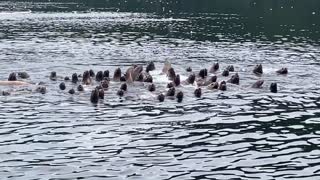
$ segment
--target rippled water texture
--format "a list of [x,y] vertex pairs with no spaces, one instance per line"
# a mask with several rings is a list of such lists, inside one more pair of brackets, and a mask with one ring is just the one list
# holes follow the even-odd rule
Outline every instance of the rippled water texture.
[[[102,12],[79,12],[65,11],[61,12],[29,11],[23,8],[12,11],[4,1],[0,13],[0,80],[6,80],[10,72],[25,71],[29,72],[32,82],[45,81],[49,93],[43,95],[20,88],[0,87],[0,89],[12,91],[11,96],[0,96],[0,175],[2,179],[128,179],[320,179],[320,143],[319,60],[320,56],[318,36],[319,32],[305,27],[290,26],[280,26],[289,31],[269,32],[263,23],[253,27],[248,18],[237,14],[183,14],[170,17],[148,13]],[[117,66],[124,69],[133,64],[145,65],[148,61],[154,61],[157,69],[153,73],[157,87],[157,93],[149,93],[145,86],[139,83],[129,86],[129,92],[120,100],[116,95],[119,84],[114,82],[106,93],[106,99],[95,106],[89,102],[90,86],[85,92],[71,95],[58,89],[59,81],[49,81],[48,76],[51,71],[57,71],[58,75],[65,76],[75,72],[80,73],[91,68],[96,71],[109,69],[112,73]],[[177,72],[184,78],[188,75],[184,68],[190,66],[196,71],[204,67],[208,68],[217,60],[223,68],[232,63],[242,79],[239,86],[228,84],[228,92],[204,90],[203,98],[195,98],[193,94],[194,86],[185,86],[178,88],[186,94],[182,104],[167,98],[164,103],[160,103],[155,99],[156,94],[165,91],[166,79],[160,73],[163,63],[167,60],[171,61]],[[259,77],[252,74],[252,66],[259,63],[264,66],[265,74]],[[262,89],[253,89],[249,86],[258,79],[264,79],[265,83]],[[279,94],[270,93],[268,88],[271,82],[277,82],[279,86]],[[282,67],[288,67],[290,73],[286,76],[276,75],[275,71]],[[73,86],[67,82],[68,90]],[[226,79],[219,75],[218,80]],[[278,32],[293,32],[288,34]]]

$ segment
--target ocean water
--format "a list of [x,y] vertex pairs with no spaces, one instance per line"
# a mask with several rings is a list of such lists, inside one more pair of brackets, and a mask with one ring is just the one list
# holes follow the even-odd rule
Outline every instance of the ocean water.
[[[27,71],[30,75],[29,83],[44,82],[48,91],[45,95],[34,92],[35,85],[24,87],[0,86],[0,90],[11,91],[11,96],[0,96],[0,179],[220,179],[318,179],[320,175],[320,125],[319,24],[312,19],[319,17],[320,11],[304,10],[311,15],[296,21],[281,16],[281,6],[277,12],[279,18],[264,16],[257,17],[239,12],[184,12],[168,11],[153,13],[148,11],[125,9],[116,6],[99,8],[85,4],[69,3],[7,2],[0,2],[0,79],[5,81],[11,72]],[[123,71],[133,64],[144,65],[151,61],[155,62],[156,70],[151,72],[157,91],[152,93],[147,91],[147,83],[138,83],[130,84],[124,97],[120,98],[115,94],[121,84],[112,81],[103,101],[95,105],[90,102],[90,92],[97,84],[85,87],[85,92],[77,92],[73,96],[59,89],[59,83],[63,81],[62,77],[92,69],[96,72],[100,70],[109,70],[112,74],[115,68],[120,67]],[[236,71],[240,76],[240,85],[227,84],[228,91],[213,91],[203,87],[203,94],[200,99],[193,96],[195,86],[185,85],[176,88],[184,93],[184,99],[180,104],[174,99],[167,98],[163,103],[157,101],[156,96],[167,91],[166,84],[170,81],[160,72],[165,61],[170,61],[178,74],[184,79],[189,75],[185,69],[190,66],[196,72],[203,68],[210,68],[215,61],[220,63],[221,70],[216,73],[219,81],[231,78],[221,76],[221,71],[229,65],[234,65]],[[264,74],[258,77],[251,72],[256,63],[264,66]],[[250,86],[259,79],[266,81],[261,89],[254,89]],[[274,82],[278,83],[279,93],[270,93],[269,85]],[[286,66],[289,70],[289,75],[277,75],[275,71]],[[56,81],[49,81],[50,71],[56,71],[60,78]],[[66,81],[67,90],[77,86]]]

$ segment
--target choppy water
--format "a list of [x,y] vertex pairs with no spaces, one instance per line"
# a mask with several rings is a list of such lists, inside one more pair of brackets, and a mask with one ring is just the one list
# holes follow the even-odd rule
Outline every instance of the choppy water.
[[[320,175],[320,143],[319,60],[320,56],[318,36],[319,32],[290,27],[292,33],[286,35],[264,31],[264,26],[258,27],[254,34],[248,25],[245,17],[235,14],[214,14],[182,15],[171,17],[145,13],[106,12],[59,12],[27,11],[23,8],[18,11],[0,11],[0,77],[5,80],[9,73],[15,71],[28,71],[32,82],[46,81],[49,92],[44,95],[18,90],[8,86],[0,88],[15,91],[9,96],[0,96],[0,179],[175,179],[318,179]],[[132,64],[145,64],[149,61],[155,61],[157,69],[153,74],[158,88],[156,93],[149,93],[144,86],[138,83],[129,87],[129,91],[123,99],[119,99],[115,94],[119,84],[113,83],[106,95],[106,99],[97,105],[92,105],[89,100],[89,91],[74,95],[59,90],[57,82],[49,81],[48,76],[51,71],[57,71],[58,75],[65,76],[75,72],[80,73],[91,68],[97,71],[109,69],[112,73],[117,66],[124,69]],[[166,90],[164,77],[159,75],[162,65],[166,60],[170,60],[178,73],[186,77],[185,67],[191,66],[195,71],[205,67],[209,68],[213,62],[219,61],[223,68],[232,63],[241,77],[240,86],[228,85],[228,91],[224,92],[204,90],[203,98],[192,97],[195,87],[187,86],[178,88],[186,94],[182,103],[167,99],[162,104],[155,100],[155,95]],[[266,73],[261,77],[252,75],[253,64],[262,63]],[[258,79],[265,79],[265,86],[261,89],[253,89],[249,86]],[[268,87],[271,82],[278,82],[280,92],[276,94],[269,93]],[[273,72],[283,66],[288,67],[290,73],[286,76],[278,76]],[[2,2],[1,9],[6,9],[8,4]],[[73,85],[67,83],[68,89]]]

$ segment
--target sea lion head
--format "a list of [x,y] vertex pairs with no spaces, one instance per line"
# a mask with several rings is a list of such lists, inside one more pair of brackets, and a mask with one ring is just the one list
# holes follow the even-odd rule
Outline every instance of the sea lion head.
[[143,81],[145,82],[152,83],[153,81],[153,77],[149,74],[148,74],[145,76]]
[[65,77],[64,78],[65,81],[69,81],[70,79],[71,78],[67,76]]
[[93,103],[98,103],[99,97],[99,90],[97,89],[93,89],[95,90],[92,90],[90,98],[90,101]]
[[20,77],[22,79],[28,79],[30,77],[28,73],[26,72],[18,72],[18,77]]
[[45,86],[39,86],[36,88],[36,92],[43,94],[45,94],[47,91]]
[[152,71],[156,69],[155,68],[154,62],[149,62],[146,67],[146,72]]
[[121,76],[120,79],[121,82],[125,82],[126,80],[125,74],[124,76]]
[[121,70],[122,69],[119,68],[115,69],[113,79],[116,81],[120,81],[121,74]]
[[226,82],[224,81],[222,81],[219,86],[219,90],[224,91],[228,90],[227,89]]
[[177,100],[179,103],[182,102],[184,95],[182,91],[179,91],[176,96]]
[[195,88],[194,95],[199,98],[200,98],[202,94],[202,92],[201,88],[197,88],[196,90]]
[[167,84],[167,88],[171,88],[175,86],[176,85],[172,82],[170,82]]
[[192,68],[191,67],[187,67],[189,68],[186,68],[187,73],[188,72],[192,72]]
[[288,74],[288,69],[286,68],[281,68],[280,70],[276,71],[278,74]]
[[211,82],[212,83],[217,81],[217,76],[212,76],[211,78],[210,76],[209,82]]
[[124,91],[127,91],[127,85],[128,84],[124,83],[122,85],[121,83],[120,89]]
[[175,70],[173,68],[169,68],[167,72],[167,77],[168,75],[169,80],[174,80],[174,79],[176,75]]
[[219,83],[218,82],[214,82],[208,85],[208,89],[218,89],[219,87]]
[[179,86],[180,84],[180,75],[179,74],[175,76],[177,77],[174,78],[174,82],[175,86]]
[[238,73],[237,73],[233,75],[232,76],[228,81],[229,83],[236,84],[238,85],[240,80]]
[[71,94],[75,94],[75,90],[73,88],[69,90],[68,93]]
[[102,71],[98,71],[96,75],[96,81],[98,81],[99,82],[103,80],[104,76],[104,75]]
[[93,70],[91,68],[89,71],[90,77],[95,77],[95,74]]
[[83,73],[82,80],[83,84],[89,85],[91,82],[91,80],[90,71],[86,71]]
[[103,89],[107,89],[109,86],[109,81],[105,80],[104,79],[101,83],[101,85]]
[[258,65],[257,64],[254,68],[253,72],[258,75],[264,74],[263,73],[263,68],[261,64]]
[[50,74],[50,79],[54,81],[57,80],[57,75],[55,71],[52,71]]
[[110,75],[109,70],[105,70],[103,73],[103,77],[105,78],[109,78],[109,73]]
[[175,89],[176,88],[172,87],[168,89],[170,90],[167,91],[167,96],[174,96],[175,94]]
[[154,84],[150,84],[148,87],[148,89],[151,93],[152,92],[156,90],[156,88]]
[[203,79],[208,75],[207,69],[202,69],[200,70],[198,75]]
[[65,90],[66,88],[66,86],[64,82],[61,82],[59,86],[60,90]]
[[234,66],[233,65],[229,65],[229,67],[228,65],[226,69],[230,72],[234,72],[235,70],[234,71]]
[[187,79],[187,81],[189,84],[193,84],[194,83],[196,78],[195,74],[190,74]]
[[16,73],[10,73],[8,79],[8,81],[17,81]]
[[217,71],[218,69],[219,71],[219,63],[214,63],[210,69],[210,73],[213,73]]
[[78,76],[75,72],[73,75],[72,73],[72,83],[77,83],[78,81]]
[[222,73],[222,76],[229,76],[229,72],[226,68]]
[[162,93],[158,95],[157,98],[159,101],[159,102],[163,102],[165,98],[164,93],[163,95]]
[[259,88],[264,84],[264,80],[259,80],[255,82],[252,86],[252,88]]
[[77,90],[81,92],[84,91],[84,88],[81,84],[77,86]]
[[120,89],[120,90],[117,91],[117,95],[120,97],[124,96],[124,91]]
[[277,87],[277,83],[271,83],[270,87],[270,91],[273,93],[277,93],[278,89]]

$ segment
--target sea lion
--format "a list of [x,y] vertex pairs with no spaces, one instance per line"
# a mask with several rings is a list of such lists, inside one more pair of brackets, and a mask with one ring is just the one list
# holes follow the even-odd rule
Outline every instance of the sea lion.
[[124,96],[124,91],[120,89],[120,90],[117,91],[117,95],[120,97]]
[[208,79],[210,80],[202,79],[198,79],[197,81],[197,85],[200,86],[207,86],[212,83],[217,81],[217,76],[212,76]]
[[262,88],[260,87],[264,84],[264,80],[259,80],[255,82],[252,86],[252,88]]
[[162,93],[158,95],[157,98],[159,101],[159,102],[163,102],[165,98],[164,93],[163,95]]
[[183,80],[183,84],[194,84],[196,77],[194,73],[193,73],[189,75],[188,77],[184,82]]
[[105,94],[103,89],[99,89],[99,97],[100,99],[104,99],[104,96]]
[[256,65],[253,70],[253,73],[257,75],[259,75],[263,74],[263,69],[262,64],[258,64],[260,65]]
[[105,78],[109,78],[109,73],[110,75],[109,70],[105,70],[103,73],[103,77]]
[[121,70],[122,69],[119,68],[115,69],[113,79],[115,81],[120,81],[121,75]]
[[151,93],[152,92],[156,90],[156,88],[154,84],[150,84],[149,86],[148,84],[148,89]]
[[177,74],[173,81],[175,86],[179,86],[180,84],[180,76],[181,75]]
[[47,91],[45,86],[39,86],[37,87],[36,88],[36,92],[43,94],[45,94]]
[[126,82],[126,77],[125,76],[121,76],[120,78],[120,82]]
[[169,96],[174,96],[175,94],[175,88],[174,87],[170,87],[172,88],[168,88],[170,89],[168,90],[166,95]]
[[55,71],[52,71],[49,78],[51,79],[49,80],[56,81],[57,79],[57,75]]
[[84,88],[81,84],[77,86],[77,90],[80,92],[84,91]]
[[17,81],[16,73],[10,73],[8,79],[8,81]]
[[69,81],[70,79],[67,75],[65,78],[64,76],[64,81]]
[[288,74],[288,69],[286,68],[281,68],[281,69],[276,71],[277,74],[282,74],[283,75]]
[[127,85],[128,84],[124,83],[122,85],[121,83],[120,89],[124,91],[127,91]]
[[85,71],[83,74],[82,79],[82,83],[86,85],[87,85],[91,84],[92,80],[91,79],[90,71]]
[[151,71],[155,70],[155,68],[154,61],[153,63],[152,61],[148,63],[146,67],[146,72],[149,73]]
[[125,75],[127,82],[131,83],[138,80],[141,81],[143,81],[144,75],[143,77],[142,70],[143,72],[143,67],[139,65],[138,67],[138,65],[134,65],[134,66],[128,68]]
[[162,70],[162,73],[167,74],[168,70],[172,67],[170,62],[166,61],[164,64],[164,66]]
[[4,96],[9,96],[10,94],[10,92],[6,91],[1,91],[1,95]]
[[73,88],[69,90],[68,93],[73,95],[74,93],[75,95],[75,90]]
[[198,98],[200,98],[202,94],[202,92],[201,88],[197,88],[196,90],[195,88],[194,95]]
[[28,73],[26,72],[18,72],[18,77],[20,77],[22,79],[28,79],[30,77]]
[[218,82],[214,82],[210,84],[209,84],[207,88],[211,90],[216,89],[220,88],[219,87],[219,83]]
[[72,83],[76,84],[78,81],[78,77],[77,73],[73,73],[72,76]]
[[214,73],[219,70],[219,63],[214,63],[210,69],[209,71],[210,73]]
[[182,102],[184,95],[182,91],[179,91],[176,96],[177,100],[179,103]]
[[97,89],[93,89],[95,90],[92,90],[90,98],[90,101],[93,103],[98,103],[99,99],[99,90]]
[[109,82],[107,80],[103,80],[101,83],[101,85],[103,89],[107,89],[109,86]]
[[176,86],[175,85],[173,82],[169,82],[167,85],[167,88],[171,88]]
[[219,90],[223,91],[226,91],[227,89],[226,83],[227,82],[223,81],[221,83],[220,81]]
[[228,65],[230,66],[227,66],[226,70],[228,70],[230,72],[234,72],[235,70],[234,71],[234,66],[232,65]]
[[270,87],[270,91],[273,93],[277,93],[278,92],[277,83],[271,83]]
[[226,76],[224,77],[229,76],[229,72],[226,68],[222,73],[222,76]]
[[201,69],[198,74],[198,76],[202,78],[203,79],[205,79],[205,76],[206,78],[208,74],[207,69]]
[[144,77],[143,82],[153,83],[153,78],[150,74],[146,74]]
[[169,68],[167,72],[167,76],[169,80],[173,81],[176,76],[175,70],[173,68]]
[[91,68],[89,71],[90,77],[95,77],[95,74],[93,70]]
[[227,82],[234,84],[235,84],[239,85],[240,79],[238,73],[235,74],[231,76],[231,77]]
[[103,80],[104,76],[103,72],[102,71],[98,71],[96,75],[96,81],[99,82]]
[[59,85],[60,90],[65,90],[66,88],[66,86],[64,82],[61,82]]

